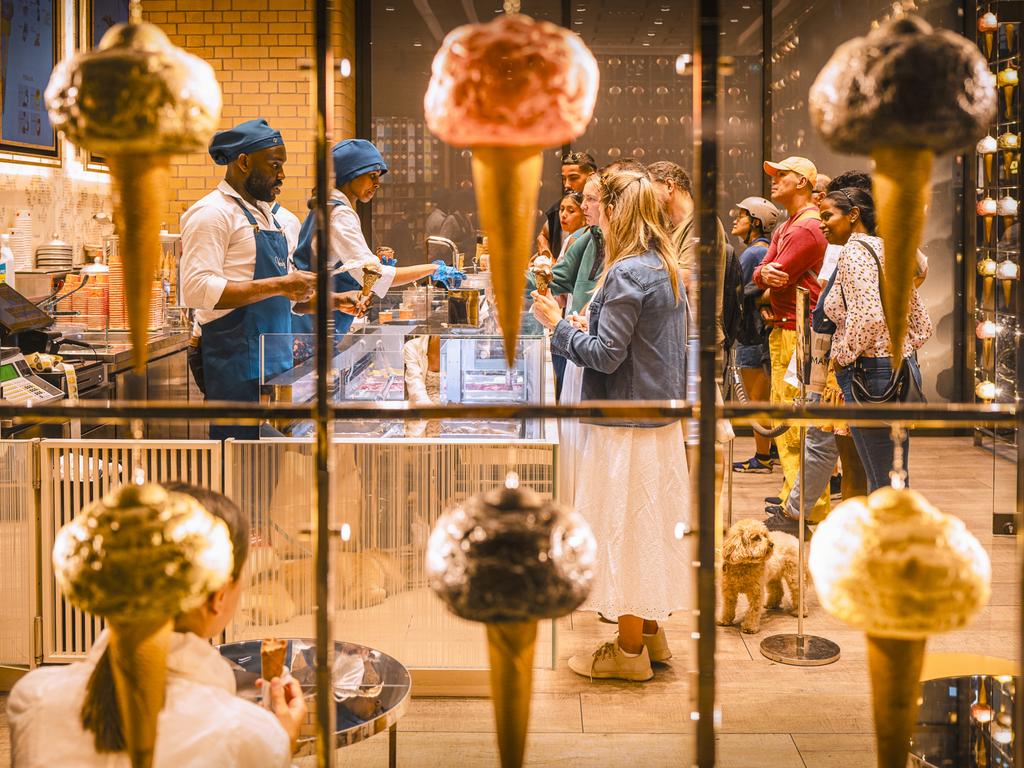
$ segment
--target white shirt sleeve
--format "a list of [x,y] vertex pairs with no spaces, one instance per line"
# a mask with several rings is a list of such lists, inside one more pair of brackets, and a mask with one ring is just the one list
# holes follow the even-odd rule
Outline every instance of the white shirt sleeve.
[[413,404],[431,404],[432,401],[427,391],[425,378],[428,365],[428,346],[429,336],[418,336],[403,344],[403,355],[405,368],[404,377],[409,402]]
[[344,266],[346,271],[362,286],[362,266],[372,263],[380,266],[382,274],[373,287],[373,292],[381,297],[385,296],[393,282],[396,272],[394,267],[381,264],[377,256],[369,249],[362,232],[357,214],[349,206],[332,206],[331,216],[330,263],[334,266]]
[[206,206],[193,212],[182,226],[181,287],[184,305],[194,309],[213,310],[219,301],[228,282],[224,275],[225,258],[231,237],[232,225],[225,213],[213,206]]

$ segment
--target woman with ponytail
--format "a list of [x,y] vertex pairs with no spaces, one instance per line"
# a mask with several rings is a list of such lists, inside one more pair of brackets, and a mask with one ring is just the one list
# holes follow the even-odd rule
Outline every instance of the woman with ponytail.
[[[646,681],[653,676],[651,662],[665,662],[671,655],[660,621],[690,605],[691,562],[679,532],[688,527],[688,472],[681,422],[628,420],[587,424],[578,471],[574,507],[590,524],[599,543],[594,582],[584,609],[618,618],[618,636],[594,650],[571,657],[569,667],[585,677]],[[645,169],[618,168],[604,173],[601,180],[600,225],[606,240],[605,264],[590,304],[586,330],[563,318],[555,300],[534,292],[533,314],[552,333],[552,349],[583,369],[582,400],[684,400],[686,389],[685,353],[687,304],[676,255],[660,204]]]
[[[238,607],[249,540],[249,521],[232,501],[219,493],[183,484],[124,486],[81,513],[75,520],[92,515],[87,530],[108,530],[88,555],[76,530],[68,538],[58,534],[54,557],[63,593],[72,603],[121,608],[107,616],[108,624],[82,663],[33,670],[13,688],[7,707],[15,768],[78,766],[181,768],[188,766],[246,766],[276,768],[288,766],[307,708],[296,680],[270,680],[272,712],[236,697],[232,669],[209,641],[223,632]],[[141,670],[134,690],[120,690],[114,673],[123,660],[113,656],[112,615],[130,613],[132,605],[171,604],[158,573],[174,578],[177,572],[189,574],[193,593],[175,603],[187,608],[174,616],[164,659],[150,660],[150,668]],[[139,725],[124,709],[125,695],[137,700],[156,701],[155,745],[147,750],[129,744]],[[202,549],[177,546],[181,529],[190,536],[205,525],[222,546]],[[140,559],[138,547],[126,546],[117,554],[118,542],[144,528],[154,548],[150,556]],[[152,594],[142,594],[130,576],[121,580],[121,595],[110,584],[122,566],[146,575],[138,582],[150,584]],[[172,515],[191,515],[174,536],[156,538],[151,531]],[[208,578],[219,560],[223,575],[215,580]],[[155,681],[164,685],[164,691],[143,690]],[[85,559],[94,567],[76,570],[78,560]],[[107,582],[97,589],[104,570],[108,571]],[[189,552],[201,555],[187,561]]]

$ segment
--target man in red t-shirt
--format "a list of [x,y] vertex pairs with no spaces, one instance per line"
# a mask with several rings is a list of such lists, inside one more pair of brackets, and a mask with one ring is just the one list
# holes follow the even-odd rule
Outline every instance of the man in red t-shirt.
[[[771,402],[792,403],[799,391],[783,380],[796,346],[795,319],[796,288],[800,286],[808,288],[811,309],[815,307],[821,287],[817,280],[827,245],[821,229],[818,209],[812,199],[817,173],[816,167],[810,160],[800,157],[790,157],[777,163],[764,162],[764,171],[772,177],[771,199],[787,211],[789,218],[784,224],[775,229],[769,249],[761,263],[754,271],[753,281],[760,287],[769,290],[773,329],[769,337],[769,347],[771,359]],[[799,430],[793,427],[776,439],[785,480],[779,496],[786,500],[799,472]],[[808,513],[809,519],[818,521],[828,513],[828,488]]]

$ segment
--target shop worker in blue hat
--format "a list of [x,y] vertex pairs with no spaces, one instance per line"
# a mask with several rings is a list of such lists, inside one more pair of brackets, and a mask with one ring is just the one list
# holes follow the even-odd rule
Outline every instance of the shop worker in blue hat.
[[[355,208],[357,201],[368,203],[373,199],[388,168],[381,154],[370,141],[359,139],[346,139],[335,144],[331,149],[336,183],[328,202],[330,210],[329,261],[332,271],[340,270],[335,277],[334,291],[341,292],[361,289],[363,266],[370,263],[380,265],[382,274],[373,287],[373,293],[383,297],[391,287],[404,285],[429,276],[433,282],[457,288],[466,276],[440,259],[428,264],[396,266],[397,260],[390,257],[389,249],[382,249],[380,257],[370,250],[365,240]],[[295,267],[304,270],[311,268],[315,246],[315,211],[311,211],[303,224],[294,256]],[[293,330],[297,333],[312,333],[312,318],[307,315],[293,316]],[[335,329],[337,334],[347,333],[354,317],[349,314],[335,313]]]
[[[214,190],[190,207],[181,217],[182,251],[180,266],[181,293],[185,305],[195,309],[196,326],[188,360],[198,383],[208,400],[258,402],[261,373],[261,336],[263,375],[271,376],[291,368],[291,311],[310,311],[316,278],[312,272],[289,268],[289,258],[294,247],[273,208],[285,177],[286,149],[281,135],[263,119],[254,119],[215,134],[208,149],[216,165],[225,166],[225,177]],[[260,433],[257,427],[211,426],[211,438],[256,439]],[[357,313],[357,294],[335,296],[335,309]]]

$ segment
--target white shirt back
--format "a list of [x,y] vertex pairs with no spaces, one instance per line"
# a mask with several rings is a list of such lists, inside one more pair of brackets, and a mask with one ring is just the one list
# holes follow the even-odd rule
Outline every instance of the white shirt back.
[[[234,678],[229,665],[209,643],[190,633],[173,633],[168,660],[168,679],[165,705],[159,716],[154,768],[222,767],[283,768],[292,764],[289,737],[273,715],[255,704],[236,698]],[[126,753],[95,753],[92,733],[82,729],[80,713],[88,680],[107,643],[107,633],[103,632],[85,661],[61,667],[45,667],[32,671],[13,688],[7,706],[11,736],[12,758],[14,768],[131,768]]]

